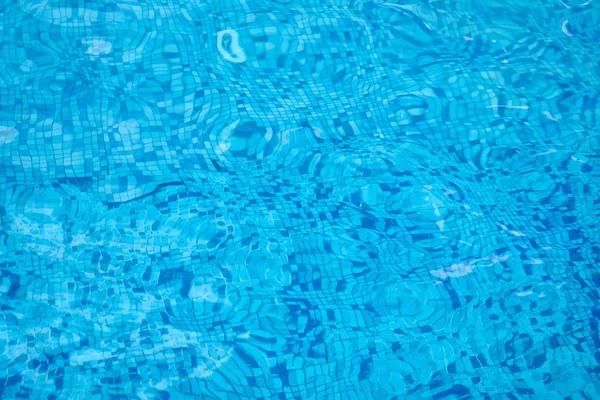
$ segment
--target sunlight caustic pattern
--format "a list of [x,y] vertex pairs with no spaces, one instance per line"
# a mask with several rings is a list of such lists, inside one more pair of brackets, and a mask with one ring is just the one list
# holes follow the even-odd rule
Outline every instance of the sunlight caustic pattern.
[[600,237],[600,11],[598,2],[563,1],[195,0],[109,1],[55,0],[0,1],[0,397],[43,399],[258,399],[599,399]]

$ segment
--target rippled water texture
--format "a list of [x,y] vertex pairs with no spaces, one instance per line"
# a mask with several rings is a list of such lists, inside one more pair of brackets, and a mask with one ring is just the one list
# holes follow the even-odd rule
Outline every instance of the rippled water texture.
[[600,398],[600,95],[600,2],[593,0],[496,1],[488,0],[154,0],[150,1],[0,0],[0,397],[42,399],[596,399]]

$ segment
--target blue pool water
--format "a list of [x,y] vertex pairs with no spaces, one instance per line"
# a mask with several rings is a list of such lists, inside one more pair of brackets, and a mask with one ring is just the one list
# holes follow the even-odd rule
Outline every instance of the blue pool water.
[[12,399],[600,399],[600,5],[597,1],[387,0],[158,0],[148,1],[0,0],[0,398]]

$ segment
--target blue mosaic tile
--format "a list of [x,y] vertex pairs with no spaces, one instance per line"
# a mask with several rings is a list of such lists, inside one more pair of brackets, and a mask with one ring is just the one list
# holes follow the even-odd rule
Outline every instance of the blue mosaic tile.
[[0,399],[592,399],[600,397],[600,129],[599,4],[575,0],[519,2],[512,1],[242,0],[64,1],[4,0],[0,12]]

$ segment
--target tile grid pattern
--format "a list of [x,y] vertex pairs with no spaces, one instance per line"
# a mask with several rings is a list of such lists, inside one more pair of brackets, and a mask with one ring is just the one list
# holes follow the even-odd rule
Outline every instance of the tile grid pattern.
[[410,5],[373,1],[221,1],[87,2],[76,9],[71,1],[3,3],[0,72],[0,367],[0,391],[5,398],[350,398],[594,398],[599,395],[598,286],[600,195],[599,72],[594,23],[600,14],[597,5],[565,7],[555,3],[419,2]]

